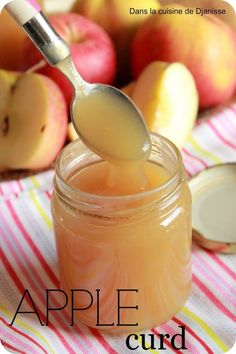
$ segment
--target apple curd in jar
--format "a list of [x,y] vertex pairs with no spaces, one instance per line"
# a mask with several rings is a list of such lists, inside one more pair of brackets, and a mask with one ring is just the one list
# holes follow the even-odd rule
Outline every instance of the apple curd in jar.
[[[96,327],[99,308],[99,323],[111,325],[97,327],[102,330],[119,332],[134,331],[158,325],[172,318],[184,304],[188,297],[191,285],[191,195],[186,181],[180,152],[170,141],[158,135],[151,134],[152,148],[151,153],[142,170],[145,186],[138,191],[133,189],[133,173],[129,174],[129,168],[123,165],[123,181],[119,178],[119,184],[112,184],[116,175],[114,167],[92,152],[79,140],[66,146],[57,161],[52,207],[59,266],[61,288],[67,292],[70,298],[70,289],[84,289],[93,294],[93,303],[87,310],[75,311],[75,318],[88,326]],[[74,299],[74,308],[84,308],[90,304],[91,300],[86,292],[80,292]],[[118,321],[117,289],[136,290],[120,292],[120,317]],[[96,289],[99,289],[99,305],[96,295]],[[128,326],[136,322],[138,326]]]

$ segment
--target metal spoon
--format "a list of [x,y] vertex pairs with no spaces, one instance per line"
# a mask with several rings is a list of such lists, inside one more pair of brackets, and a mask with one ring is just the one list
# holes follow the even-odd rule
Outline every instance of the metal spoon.
[[[50,65],[57,67],[70,81],[74,89],[74,96],[71,105],[71,117],[76,131],[85,144],[98,154],[114,160],[137,160],[137,158],[143,159],[150,153],[151,147],[151,143],[149,133],[144,120],[140,112],[134,104],[126,95],[116,88],[108,85],[100,84],[91,84],[82,79],[75,67],[72,60],[70,50],[64,40],[58,35],[38,8],[36,9],[25,0],[13,0],[6,7],[9,12],[22,27],[43,55]],[[94,110],[94,115],[85,115],[92,103]],[[96,134],[91,134],[91,130],[85,129],[88,124],[93,125]],[[107,104],[96,104],[98,95],[102,96],[103,103],[107,102]],[[114,123],[104,126],[108,119],[113,119]],[[120,147],[114,143],[114,139],[120,139]],[[112,109],[109,103],[111,99],[114,104]],[[75,116],[78,110],[78,120]],[[101,134],[104,139],[98,139]],[[103,132],[107,128],[107,135]],[[116,113],[121,113],[119,118]],[[98,106],[101,111],[99,115]],[[121,111],[116,112],[116,108]]]

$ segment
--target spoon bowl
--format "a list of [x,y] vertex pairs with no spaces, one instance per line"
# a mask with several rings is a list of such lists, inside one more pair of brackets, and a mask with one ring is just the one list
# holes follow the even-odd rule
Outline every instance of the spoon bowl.
[[72,122],[77,133],[83,142],[92,150],[99,155],[109,160],[117,160],[128,161],[146,159],[151,149],[151,141],[148,129],[140,111],[130,99],[121,91],[115,87],[103,84],[91,84],[83,80],[77,71],[70,56],[58,63],[57,67],[70,81],[74,90],[74,94],[70,109]]

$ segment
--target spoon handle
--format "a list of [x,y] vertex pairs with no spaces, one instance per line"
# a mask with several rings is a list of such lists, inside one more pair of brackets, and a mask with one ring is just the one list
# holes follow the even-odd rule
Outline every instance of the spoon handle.
[[13,0],[6,5],[6,9],[9,13],[16,21],[25,31],[33,42],[43,55],[50,65],[54,66],[65,59],[71,55],[70,50],[68,46],[64,40],[60,37],[52,27],[43,14],[40,10],[40,7],[36,5],[37,3],[33,0],[28,1],[24,0]]
[[18,24],[22,26],[39,12],[41,11],[39,4],[36,1],[32,0],[20,0],[16,1],[9,1],[5,6],[7,11],[8,11]]

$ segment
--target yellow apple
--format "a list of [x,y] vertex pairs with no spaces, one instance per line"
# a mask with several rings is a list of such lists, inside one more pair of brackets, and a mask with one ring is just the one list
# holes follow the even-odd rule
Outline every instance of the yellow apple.
[[156,132],[172,140],[176,145],[180,147],[184,144],[190,133],[194,125],[198,111],[198,94],[194,80],[189,70],[182,63],[169,63],[154,61],[145,68],[138,78],[134,86],[131,98],[143,114],[148,126],[151,131]]
[[33,73],[27,73],[19,74],[0,70],[0,169],[19,169],[24,168],[35,169],[44,168],[50,165],[65,142],[67,129],[67,113],[65,100],[58,86],[50,79],[42,75]]

